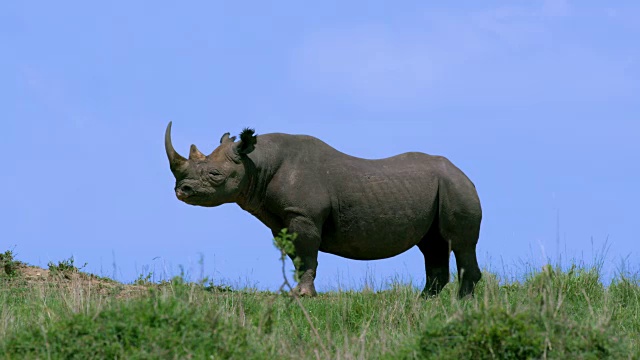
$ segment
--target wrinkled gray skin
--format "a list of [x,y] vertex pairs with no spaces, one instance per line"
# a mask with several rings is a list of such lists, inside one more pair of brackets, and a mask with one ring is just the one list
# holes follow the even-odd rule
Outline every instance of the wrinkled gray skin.
[[444,157],[411,152],[379,160],[360,159],[340,152],[315,137],[277,133],[254,136],[252,131],[243,131],[238,142],[227,133],[222,136],[220,145],[207,157],[192,144],[188,160],[179,155],[171,144],[171,121],[165,132],[165,145],[171,169],[176,179],[175,192],[178,199],[190,205],[213,207],[228,203],[236,203],[270,228],[274,236],[284,227],[299,234],[295,244],[296,253],[302,260],[302,276],[294,291],[301,295],[317,296],[314,284],[320,251],[351,259],[366,260],[389,258],[417,246],[424,255],[426,274],[425,296],[437,295],[449,281],[449,253],[454,252],[460,279],[459,297],[473,296],[473,288],[482,276],[475,256],[482,215],[479,199],[474,185],[463,172]]

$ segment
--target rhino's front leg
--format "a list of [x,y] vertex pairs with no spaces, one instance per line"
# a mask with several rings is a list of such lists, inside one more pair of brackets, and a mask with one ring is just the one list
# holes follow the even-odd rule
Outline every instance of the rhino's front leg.
[[319,227],[314,221],[304,216],[299,215],[291,217],[287,225],[289,234],[297,233],[297,237],[294,241],[295,253],[294,257],[299,257],[301,261],[299,269],[301,275],[300,280],[293,291],[301,296],[317,296],[314,284],[318,263],[317,259],[321,238]]

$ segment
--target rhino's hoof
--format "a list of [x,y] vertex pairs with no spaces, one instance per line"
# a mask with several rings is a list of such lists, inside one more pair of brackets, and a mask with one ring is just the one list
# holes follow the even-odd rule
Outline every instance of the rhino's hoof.
[[309,287],[310,286],[305,286],[301,287],[297,287],[293,290],[294,294],[295,294],[300,297],[313,297],[317,296],[317,292],[313,286]]

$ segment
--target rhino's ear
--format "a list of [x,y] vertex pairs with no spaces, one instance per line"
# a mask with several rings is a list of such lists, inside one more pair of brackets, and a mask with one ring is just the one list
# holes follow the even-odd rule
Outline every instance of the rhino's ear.
[[251,153],[255,148],[257,141],[257,137],[255,134],[255,129],[245,128],[240,135],[240,142],[238,142],[235,149],[237,153],[241,155],[245,155]]
[[234,142],[236,138],[235,136],[231,137],[229,132],[228,132],[224,134],[223,134],[220,140],[220,144],[223,144],[229,142]]

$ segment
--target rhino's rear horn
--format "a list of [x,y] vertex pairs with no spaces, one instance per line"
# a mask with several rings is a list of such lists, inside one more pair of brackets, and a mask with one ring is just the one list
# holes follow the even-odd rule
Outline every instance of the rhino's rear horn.
[[172,144],[171,137],[171,132],[172,122],[170,121],[167,126],[165,133],[165,148],[170,165],[171,170],[174,171],[178,170],[183,165],[187,162],[187,159],[178,154],[175,150]]
[[190,148],[189,159],[190,160],[203,160],[207,157],[202,153],[200,152],[194,144],[192,144]]

